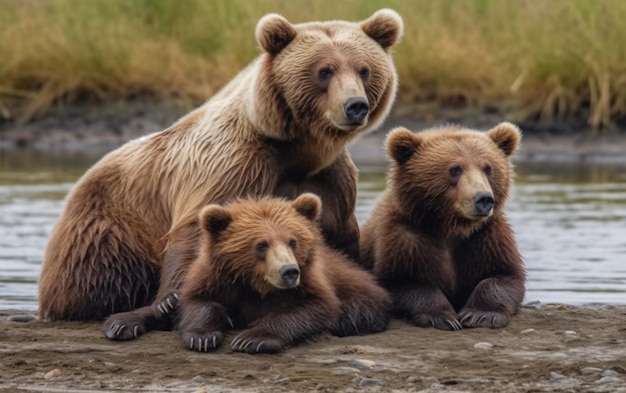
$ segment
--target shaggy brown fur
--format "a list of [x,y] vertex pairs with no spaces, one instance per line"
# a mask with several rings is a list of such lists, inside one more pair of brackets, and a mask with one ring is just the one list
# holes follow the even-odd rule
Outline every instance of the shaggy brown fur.
[[292,199],[306,191],[320,195],[325,205],[321,221],[324,237],[330,246],[357,259],[359,234],[355,213],[357,171],[346,150],[347,143],[359,135],[378,126],[389,112],[396,92],[397,79],[390,51],[402,34],[402,21],[395,11],[381,10],[363,22],[316,22],[293,25],[279,15],[267,15],[259,21],[255,36],[264,53],[204,105],[165,130],[128,143],[105,157],[83,176],[67,199],[66,207],[49,240],[39,284],[40,318],[44,320],[77,320],[100,319],[119,312],[105,323],[105,336],[119,340],[131,339],[148,329],[156,327],[170,310],[167,295],[178,288],[187,267],[196,257],[199,232],[197,214],[205,204],[227,202],[241,196],[278,196]]
[[243,329],[231,343],[233,350],[251,353],[273,353],[326,331],[342,336],[378,332],[386,329],[391,298],[375,281],[374,277],[325,245],[317,225],[321,203],[319,198],[312,194],[304,194],[292,202],[266,199],[258,201],[240,200],[226,206],[210,205],[202,210],[200,217],[204,240],[199,256],[189,269],[180,298],[178,328],[186,348],[205,352],[217,348],[223,341],[225,331],[231,328]]
[[387,139],[387,149],[391,162],[387,188],[361,232],[361,255],[363,264],[371,269],[394,296],[394,313],[407,317],[418,326],[455,330],[464,327],[504,327],[519,309],[525,292],[525,273],[522,260],[511,228],[505,219],[504,208],[514,171],[509,159],[516,150],[521,138],[519,130],[513,124],[503,123],[486,133],[454,127],[448,127],[415,133],[402,128],[392,130]]

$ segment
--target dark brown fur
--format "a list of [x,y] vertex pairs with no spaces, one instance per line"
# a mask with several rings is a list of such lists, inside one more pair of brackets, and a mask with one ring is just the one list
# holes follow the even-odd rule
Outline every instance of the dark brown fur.
[[[508,123],[504,123],[485,133],[453,127],[430,130],[415,134],[402,128],[391,131],[387,139],[387,149],[392,162],[387,188],[361,232],[361,254],[363,265],[369,267],[394,297],[394,312],[407,318],[419,326],[456,330],[462,327],[503,327],[520,308],[525,289],[525,274],[522,260],[511,228],[503,213],[513,173],[509,158],[519,146],[520,134],[516,127]],[[489,215],[478,215],[471,199],[480,192],[491,193],[496,202]]]
[[[388,114],[395,96],[397,81],[390,50],[402,33],[402,21],[394,11],[382,10],[363,22],[315,22],[293,25],[278,15],[268,15],[259,21],[256,34],[263,53],[209,101],[165,130],[128,143],[107,155],[83,176],[68,197],[66,207],[49,240],[39,284],[39,317],[46,321],[103,319],[115,312],[105,323],[105,336],[117,340],[132,339],[147,330],[169,326],[170,294],[178,289],[189,265],[197,256],[199,232],[197,223],[198,211],[207,204],[228,202],[238,197],[280,196],[292,199],[307,191],[317,193],[326,204],[321,223],[326,244],[357,259],[359,234],[355,213],[357,172],[345,146],[357,136],[378,126]],[[368,102],[368,115],[357,122],[349,122],[344,105],[354,95]],[[320,67],[334,72],[320,74]]]
[[[245,329],[232,340],[233,350],[251,353],[273,353],[324,332],[330,332],[340,336],[378,332],[386,329],[391,298],[377,283],[372,276],[338,253],[325,246],[316,224],[319,215],[320,199],[311,194],[304,194],[292,202],[273,200],[241,200],[223,207],[212,205],[202,211],[200,219],[205,230],[203,245],[199,256],[190,268],[181,294],[178,327],[185,347],[198,351],[210,351],[221,345],[228,329]],[[300,270],[299,285],[282,288],[280,279],[273,281],[279,267],[294,263]],[[262,243],[267,246],[264,252],[258,252],[255,246]],[[287,246],[291,240],[294,248]]]

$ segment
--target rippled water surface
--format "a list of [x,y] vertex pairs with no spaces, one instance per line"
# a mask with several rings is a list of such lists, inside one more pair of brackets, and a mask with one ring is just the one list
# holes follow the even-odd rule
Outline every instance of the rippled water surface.
[[[507,214],[514,228],[528,273],[526,301],[559,302],[578,305],[596,303],[626,304],[626,172],[623,167],[593,165],[517,164],[518,177],[507,206]],[[100,155],[52,154],[0,151],[0,309],[36,310],[37,282],[47,238],[62,209],[64,197],[81,174],[98,159]],[[373,204],[384,186],[384,168],[362,168],[357,213],[361,222],[368,217]]]

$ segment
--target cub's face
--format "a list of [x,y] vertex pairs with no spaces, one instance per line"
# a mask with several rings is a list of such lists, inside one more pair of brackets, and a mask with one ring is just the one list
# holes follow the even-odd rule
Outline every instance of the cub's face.
[[364,21],[356,23],[338,21],[330,22],[315,22],[293,25],[284,18],[276,14],[267,15],[258,22],[256,34],[258,43],[268,55],[266,64],[275,89],[280,92],[286,105],[296,121],[307,125],[306,129],[325,129],[335,133],[355,134],[377,126],[387,114],[395,97],[397,78],[390,51],[400,38],[403,30],[402,20],[396,12],[389,10],[380,10]]
[[468,227],[486,220],[502,207],[507,197],[513,173],[510,158],[519,146],[521,136],[518,128],[509,123],[502,123],[491,130],[484,132],[450,127],[413,133],[403,128],[394,129],[389,135],[387,141],[387,151],[393,161],[392,179],[394,191],[402,201],[403,205],[419,204],[419,208],[437,215],[443,220],[448,221],[450,227]]
[[320,214],[321,200],[313,194],[304,194],[292,202],[274,199],[252,200],[240,200],[226,206],[209,205],[200,212],[200,223],[205,232],[210,243],[209,252],[216,272],[226,280],[249,287],[262,295],[277,290],[294,288],[300,285],[307,266],[319,244],[320,234],[317,228],[317,220]]

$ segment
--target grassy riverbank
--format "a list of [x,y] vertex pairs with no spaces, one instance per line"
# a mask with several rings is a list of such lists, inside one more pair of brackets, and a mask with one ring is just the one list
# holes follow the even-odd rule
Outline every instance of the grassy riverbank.
[[394,8],[404,17],[406,28],[405,37],[394,53],[402,83],[397,109],[429,113],[441,107],[464,107],[503,112],[519,120],[582,117],[594,129],[610,129],[626,122],[626,2],[618,0],[493,1],[413,0],[332,1],[236,0],[221,1],[179,0],[66,0],[40,1],[0,0],[0,119],[29,119],[46,113],[52,105],[87,101],[104,102],[146,95],[177,101],[190,108],[210,96],[258,53],[254,39],[254,28],[259,17],[269,12],[279,12],[293,22],[333,19],[361,20],[382,7]]

